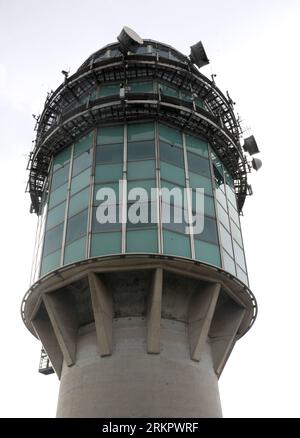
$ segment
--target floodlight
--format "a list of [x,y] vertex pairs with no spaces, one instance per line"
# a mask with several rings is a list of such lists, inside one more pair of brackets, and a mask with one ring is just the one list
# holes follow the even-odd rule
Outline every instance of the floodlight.
[[199,41],[199,42],[192,46],[191,45],[191,50],[190,57],[191,61],[195,64],[200,68],[205,65],[209,64],[209,59],[208,59],[204,49],[203,45],[201,41]]
[[259,150],[255,139],[253,135],[251,135],[251,136],[245,139],[244,142],[243,149],[251,155],[253,155],[259,153]]
[[262,166],[262,162],[261,160],[257,158],[253,158],[252,163],[253,170],[254,168],[257,172]]
[[120,34],[117,38],[120,44],[120,51],[124,54],[126,55],[129,51],[131,52],[135,52],[138,48],[139,46],[143,45],[143,40],[136,32],[129,28],[130,27],[124,26]]

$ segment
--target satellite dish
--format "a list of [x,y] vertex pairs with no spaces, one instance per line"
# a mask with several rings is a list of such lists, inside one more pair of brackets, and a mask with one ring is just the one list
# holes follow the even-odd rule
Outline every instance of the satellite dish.
[[253,135],[251,135],[251,136],[245,139],[244,142],[243,149],[251,155],[253,155],[259,153],[259,150],[255,139]]
[[201,41],[199,41],[199,42],[192,46],[191,45],[191,50],[190,57],[191,61],[195,64],[200,68],[205,65],[209,64],[209,59],[208,59],[204,49],[203,45]]
[[120,50],[122,53],[126,55],[129,51],[131,52],[135,52],[142,44],[143,46],[143,40],[136,32],[129,28],[130,27],[124,26],[120,34],[117,38],[120,44]]
[[257,158],[253,158],[252,162],[252,166],[254,170],[258,171],[262,166],[262,162],[261,160]]

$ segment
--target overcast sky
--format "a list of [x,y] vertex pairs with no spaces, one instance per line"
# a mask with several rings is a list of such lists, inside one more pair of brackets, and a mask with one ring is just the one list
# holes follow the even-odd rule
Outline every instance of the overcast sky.
[[43,376],[37,372],[40,350],[40,344],[23,326],[19,311],[22,298],[28,288],[36,222],[36,217],[29,214],[29,195],[24,193],[27,178],[26,165],[34,134],[34,121],[31,115],[41,113],[47,92],[58,87],[62,80],[61,69],[71,69],[71,75],[92,52],[115,40],[124,25],[130,26],[144,38],[152,38],[169,44],[189,55],[189,47],[201,39],[211,63],[202,70],[205,74],[217,73],[216,83],[224,91],[229,90],[237,111],[255,136],[260,149],[264,168],[249,177],[254,193],[246,202],[242,219],[243,234],[251,288],[258,300],[259,312],[255,326],[237,344],[219,381],[224,417],[300,417],[299,343],[300,295],[299,278],[299,178],[300,146],[299,141],[300,95],[299,82],[300,0],[210,0],[160,1],[108,0],[0,0],[0,187],[1,212],[0,219],[1,245],[0,258],[2,303],[0,310],[1,353],[0,368],[0,417],[54,417],[59,384],[55,375]]

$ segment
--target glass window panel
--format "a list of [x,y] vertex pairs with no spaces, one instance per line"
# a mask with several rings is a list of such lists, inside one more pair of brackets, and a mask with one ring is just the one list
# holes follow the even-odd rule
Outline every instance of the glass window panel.
[[153,83],[152,81],[148,81],[146,82],[130,82],[129,85],[129,92],[136,93],[142,93],[153,92]]
[[144,141],[142,142],[132,142],[128,143],[128,160],[131,161],[149,158],[155,158],[155,146],[154,141]]
[[228,203],[228,207],[229,213],[230,218],[233,219],[236,224],[239,225],[239,215],[237,211],[232,207],[231,203]]
[[123,143],[119,143],[121,144],[113,144],[102,146],[97,146],[96,155],[96,163],[112,163],[114,162],[119,163],[123,162],[123,150],[124,148]]
[[51,186],[51,190],[52,192],[62,185],[63,184],[68,181],[69,173],[69,163],[66,164],[66,165],[60,168],[54,173],[53,173]]
[[81,154],[92,147],[93,143],[93,131],[86,135],[76,142],[74,146],[74,157]]
[[194,240],[195,248],[195,255],[196,259],[215,266],[221,267],[221,263],[220,252],[219,247],[213,244],[196,239]]
[[220,224],[220,238],[222,245],[231,256],[233,257],[233,253],[231,236],[225,228]]
[[120,84],[118,83],[116,84],[104,84],[100,86],[99,97],[104,97],[116,95],[119,95],[120,89]]
[[152,122],[149,122],[145,123],[139,123],[129,124],[128,127],[128,141],[133,141],[150,140],[154,139],[154,123]]
[[168,143],[161,141],[160,142],[160,157],[161,161],[169,162],[170,163],[174,164],[177,166],[184,167],[183,152],[183,150]]
[[[131,203],[129,202],[127,206],[128,208],[128,212],[127,229],[138,228],[157,228],[157,204],[154,202],[143,202]],[[130,216],[130,212],[134,214],[134,218],[138,221],[132,221]]]
[[110,232],[106,233],[100,233],[92,235],[91,244],[91,255],[92,257],[111,254],[116,254],[121,253],[121,232]]
[[171,181],[177,183],[181,185],[185,185],[185,173],[183,169],[175,166],[171,164],[163,162],[161,162],[160,171],[161,169],[161,177],[169,181]]
[[106,189],[108,188],[114,190],[115,195],[116,197],[116,201],[118,204],[119,194],[119,182],[115,182],[110,183],[104,183],[95,185],[94,192],[94,203],[98,205],[99,204],[99,200],[96,199],[98,190],[103,189],[101,188]]
[[217,201],[218,217],[221,223],[225,226],[228,231],[230,231],[229,220],[228,214],[226,212],[221,205]]
[[42,276],[55,269],[59,267],[60,265],[61,253],[61,249],[57,250],[59,251],[54,252],[43,258],[41,266],[41,271],[40,275]]
[[193,172],[189,172],[189,179],[190,187],[193,188],[202,188],[204,189],[204,193],[208,195],[212,195],[213,193],[212,188],[212,184],[210,179],[194,173]]
[[176,61],[180,61],[180,59],[175,53],[171,52],[170,53],[170,59]]
[[66,199],[67,193],[67,184],[64,184],[64,185],[60,187],[54,191],[50,194],[49,206],[49,210],[50,209],[56,205],[60,204],[62,202]]
[[237,264],[236,267],[237,276],[243,283],[247,285],[249,284],[247,274],[241,269],[240,268]]
[[92,162],[92,149],[89,150],[76,157],[73,161],[72,177],[80,173],[87,168],[91,166]]
[[203,209],[202,202],[198,202],[199,205],[196,205],[196,191],[192,189],[192,208],[193,212],[201,213],[210,216],[215,216],[215,211],[214,200],[212,197],[208,196],[204,196],[204,211]]
[[87,188],[81,191],[75,195],[70,198],[69,204],[68,217],[72,216],[76,213],[84,209],[88,206],[90,188],[88,186]]
[[164,230],[163,233],[164,255],[165,254],[175,255],[187,257],[191,257],[190,246],[190,236],[176,233],[170,231]]
[[[218,237],[216,221],[213,219],[206,216],[204,218],[204,228],[202,232],[200,233],[194,234],[194,238],[215,243],[218,244]],[[203,219],[203,215],[196,215],[196,219],[200,225]]]
[[[112,220],[107,223],[100,223],[97,218],[97,209],[101,203],[99,200],[99,205],[93,208],[92,229],[93,233],[102,232],[106,232],[110,231],[121,230],[121,224],[119,221],[119,210],[120,206],[118,205],[113,204],[102,213],[106,216],[109,214],[113,214],[112,215]],[[115,223],[111,221],[115,220]]]
[[204,104],[202,100],[198,98],[196,98],[195,101],[196,106],[198,106],[202,108],[204,107]]
[[150,200],[151,194],[151,190],[152,188],[156,188],[156,180],[152,179],[153,180],[146,180],[132,181],[127,183],[128,192],[128,194],[130,190],[136,188],[142,188],[146,190],[148,195],[148,199]]
[[199,154],[205,157],[208,157],[208,143],[205,141],[190,135],[186,135],[186,141],[187,149],[191,150],[194,153]]
[[216,198],[225,210],[226,212],[227,210],[227,204],[225,195],[222,190],[218,189],[216,189]]
[[160,139],[173,145],[180,146],[182,145],[182,137],[181,132],[175,129],[163,124],[159,124],[159,135]]
[[146,46],[140,46],[136,49],[136,53],[139,54],[144,54],[148,53],[148,47]]
[[46,256],[51,253],[54,252],[60,248],[62,244],[62,240],[64,225],[62,222],[61,224],[47,231],[45,235],[43,254],[43,256]]
[[97,135],[97,143],[100,144],[112,144],[123,143],[124,130],[124,126],[122,125],[117,125],[113,126],[107,127],[102,127],[98,128]]
[[241,233],[239,229],[233,221],[231,220],[230,222],[232,235],[235,240],[239,243],[242,248],[243,246],[242,236]]
[[235,276],[236,275],[235,266],[234,260],[225,252],[227,251],[222,251],[224,267],[225,270],[229,272],[233,275]]
[[107,164],[105,165],[98,165],[96,166],[95,179],[96,182],[115,181],[121,179],[122,179],[122,164]]
[[243,250],[240,247],[235,241],[236,240],[233,240],[234,254],[236,263],[238,263],[241,268],[246,271],[246,266],[244,254]]
[[86,209],[80,213],[68,219],[67,233],[66,238],[66,243],[68,243],[78,239],[79,238],[83,236],[87,233],[87,222],[88,210]]
[[179,95],[179,91],[176,89],[160,83],[159,85],[162,96],[178,97]]
[[186,228],[189,226],[188,221],[188,216],[187,211],[178,206],[174,205],[167,204],[163,202],[162,204],[161,219],[164,229],[168,229],[176,231],[179,233],[185,234]]
[[188,159],[188,163],[189,169],[190,171],[195,173],[200,174],[208,178],[210,178],[210,174],[209,161],[206,159],[194,154],[192,154],[189,152],[187,153]]
[[230,173],[230,171],[229,173],[225,166],[223,166],[223,167],[226,183],[234,192],[234,180]]
[[226,189],[226,194],[228,199],[231,203],[235,209],[237,209],[236,198],[235,194],[227,184]]
[[129,181],[130,180],[145,178],[155,178],[155,161],[153,160],[146,160],[141,163],[142,162],[129,162],[128,165],[128,173],[127,177]]
[[64,166],[65,166],[66,162],[70,159],[71,153],[71,147],[68,147],[54,157],[54,160],[53,171],[55,171]]
[[193,100],[193,96],[192,98],[191,92],[186,92],[180,91],[180,98],[183,100],[191,103]]
[[86,237],[77,240],[68,245],[67,244],[65,248],[64,259],[64,264],[66,264],[78,261],[86,258]]
[[129,252],[158,253],[158,247],[157,228],[155,229],[135,230],[131,230],[127,231],[127,247],[126,251]]
[[160,48],[158,48],[157,51],[159,55],[160,56],[165,58],[169,58],[169,50]]
[[64,221],[65,213],[66,202],[64,202],[62,203],[56,207],[48,211],[47,222],[47,229],[51,228],[59,223]]
[[[164,180],[161,180],[161,188],[165,188],[169,190],[171,194],[172,189],[176,189],[175,194],[175,196],[168,196],[168,194],[162,191],[162,201],[167,203],[168,204],[173,204],[182,206],[182,203],[184,203],[184,206],[187,207],[187,199],[186,194],[183,187],[176,185],[173,184]],[[176,194],[178,191],[178,195]],[[180,196],[179,194],[180,191]]]
[[72,177],[71,188],[71,195],[72,195],[87,186],[90,185],[90,177],[91,169],[89,168],[83,172],[73,178]]

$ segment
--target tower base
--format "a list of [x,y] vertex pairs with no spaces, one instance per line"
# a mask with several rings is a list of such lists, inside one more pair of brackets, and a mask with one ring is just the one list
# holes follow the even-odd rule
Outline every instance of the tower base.
[[40,339],[61,382],[57,412],[57,417],[100,417],[104,418],[125,417],[193,417],[221,417],[221,408],[218,387],[218,379],[236,342],[253,324],[256,314],[256,301],[250,290],[238,280],[222,270],[200,263],[174,257],[146,255],[116,256],[88,260],[64,267],[40,279],[25,295],[22,307],[22,316],[29,330]]

